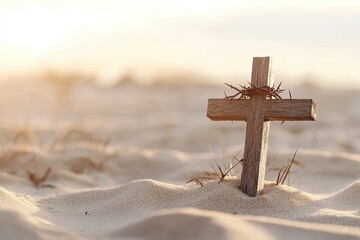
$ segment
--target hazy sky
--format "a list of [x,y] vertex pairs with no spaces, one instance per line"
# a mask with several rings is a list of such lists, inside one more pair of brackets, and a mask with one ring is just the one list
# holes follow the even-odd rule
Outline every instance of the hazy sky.
[[81,71],[95,74],[105,81],[111,81],[128,72],[135,72],[139,78],[148,79],[167,71],[204,74],[221,82],[226,79],[250,75],[252,56],[273,56],[276,75],[287,81],[313,77],[322,80],[318,85],[345,85],[360,88],[360,1],[345,0],[341,1],[228,1],[194,0],[171,1],[167,0],[97,1],[32,1],[0,0],[0,73],[3,78],[11,76],[51,69],[62,71]]

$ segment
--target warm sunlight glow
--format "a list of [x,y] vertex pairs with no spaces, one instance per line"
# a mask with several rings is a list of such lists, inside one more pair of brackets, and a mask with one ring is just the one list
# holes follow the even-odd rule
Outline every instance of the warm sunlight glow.
[[80,71],[95,74],[99,80],[111,82],[130,72],[135,72],[139,81],[146,82],[172,71],[180,75],[186,72],[193,72],[211,79],[237,78],[248,74],[250,66],[247,61],[254,56],[272,55],[282,72],[277,76],[315,76],[327,80],[327,84],[338,83],[340,79],[347,79],[360,86],[357,80],[358,71],[354,64],[358,63],[359,48],[358,43],[360,23],[360,6],[358,1],[348,0],[341,1],[329,0],[309,1],[311,0],[287,1],[278,0],[268,1],[223,0],[174,1],[158,0],[108,1],[86,0],[70,1],[19,0],[15,1],[0,1],[0,78],[22,73],[27,76],[31,73],[40,72],[49,68],[72,72]]
[[64,39],[66,26],[63,25],[70,21],[69,20],[63,19],[44,10],[34,8],[36,9],[30,9],[14,12],[10,12],[2,13],[0,17],[0,39],[2,43],[14,47],[24,48],[30,51],[44,51],[59,44]]

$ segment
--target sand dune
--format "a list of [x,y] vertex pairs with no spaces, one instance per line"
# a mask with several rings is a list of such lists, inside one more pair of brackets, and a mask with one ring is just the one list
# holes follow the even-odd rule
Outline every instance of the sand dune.
[[[359,128],[360,112],[357,106],[358,92],[329,92],[319,89],[299,88],[296,94],[318,98],[319,106],[319,119],[315,124],[303,123],[273,123],[271,127],[265,191],[263,195],[252,199],[237,189],[242,166],[237,166],[224,182],[210,181],[202,187],[192,183],[184,184],[193,175],[199,175],[215,161],[221,165],[227,165],[232,155],[242,155],[244,123],[214,123],[205,118],[206,98],[221,95],[221,90],[211,87],[173,88],[169,87],[147,88],[132,85],[106,90],[97,90],[92,86],[77,86],[66,100],[72,104],[62,106],[53,90],[45,85],[20,88],[17,84],[17,91],[7,96],[13,107],[4,107],[0,120],[1,137],[0,166],[0,239],[290,239],[360,239],[360,155]],[[292,156],[298,144],[300,148],[296,158],[299,164],[293,167],[286,185],[278,186],[274,184],[278,171]],[[25,89],[36,96],[31,103],[26,100]],[[130,101],[128,93],[144,97],[138,101]],[[48,93],[38,96],[45,88]],[[22,124],[26,119],[30,124]]]
[[[294,235],[291,236],[331,239],[360,237],[360,232],[356,227],[360,226],[358,191],[360,187],[360,180],[336,193],[327,195],[310,194],[287,186],[276,186],[272,183],[267,183],[264,195],[256,198],[249,198],[238,190],[237,186],[238,180],[234,179],[222,183],[212,182],[207,184],[203,187],[185,187],[151,180],[138,180],[113,188],[92,190],[48,197],[33,200],[18,196],[1,188],[2,208],[7,209],[2,211],[3,223],[10,221],[12,226],[18,226],[30,234],[53,232],[61,232],[65,230],[64,236],[72,240],[72,235],[67,236],[68,231],[81,235],[86,238],[95,238],[106,235],[110,238],[127,237],[135,237],[148,239],[167,239],[177,232],[181,234],[177,239],[186,239],[194,233],[203,238],[214,238],[235,239],[241,237],[253,239],[272,236],[282,239],[286,239],[286,231]],[[343,225],[334,227],[327,224]],[[11,236],[12,228],[10,233],[2,232]],[[322,223],[320,225],[308,223]]]
[[141,239],[144,235],[148,239],[289,239],[289,235],[293,239],[358,239],[360,232],[356,229],[350,229],[346,227],[342,227],[325,225],[317,225],[257,216],[234,216],[217,212],[207,211],[195,209],[182,209],[157,214],[135,224],[133,224],[110,234],[111,237],[130,238],[137,238]]
[[[176,208],[195,208],[223,212],[236,215],[260,215],[284,219],[304,221],[318,223],[328,223],[360,227],[360,218],[358,212],[359,200],[353,197],[360,189],[360,180],[336,193],[329,195],[319,195],[302,192],[297,189],[285,186],[275,186],[271,183],[266,184],[264,195],[253,199],[238,191],[237,185],[238,179],[220,184],[216,182],[209,183],[202,187],[185,189],[181,186],[168,184],[151,180],[137,180],[116,188],[104,190],[104,189],[58,196],[41,200],[37,203],[40,208],[44,206],[48,209],[56,209],[55,213],[45,214],[44,218],[48,218],[52,221],[57,221],[62,218],[67,219],[69,215],[75,218],[79,218],[76,222],[80,223],[84,216],[91,219],[92,223],[107,230],[107,228],[115,225],[114,220],[118,226],[144,218],[154,211]],[[77,226],[72,223],[68,224],[63,227],[80,229],[87,232],[92,231],[93,226]],[[96,220],[98,215],[109,216],[109,222],[103,219]],[[56,225],[62,225],[60,220]],[[126,221],[123,216],[127,216]]]

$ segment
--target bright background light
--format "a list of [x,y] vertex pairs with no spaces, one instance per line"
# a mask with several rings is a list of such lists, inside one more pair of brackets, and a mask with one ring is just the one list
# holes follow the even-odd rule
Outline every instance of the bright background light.
[[17,1],[0,1],[0,78],[9,79],[15,76],[26,76],[50,69],[67,72],[80,72],[92,74],[103,81],[112,82],[132,71],[142,82],[150,81],[165,72],[192,73],[201,74],[214,81],[221,83],[228,79],[238,79],[249,76],[251,68],[251,60],[253,56],[272,56],[275,61],[276,76],[294,82],[306,79],[317,79],[316,84],[329,87],[341,86],[360,88],[360,1],[339,1],[213,1],[209,0],[185,1],[146,0],[120,1]]

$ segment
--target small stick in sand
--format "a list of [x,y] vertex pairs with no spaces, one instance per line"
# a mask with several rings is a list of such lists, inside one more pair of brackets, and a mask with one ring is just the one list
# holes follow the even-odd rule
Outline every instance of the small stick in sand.
[[54,186],[50,184],[43,184],[48,178],[52,170],[49,166],[42,177],[38,177],[35,173],[28,171],[28,177],[31,182],[37,187],[49,187],[53,188]]
[[209,99],[207,115],[211,120],[218,121],[247,121],[244,155],[244,161],[240,184],[240,188],[243,192],[252,197],[262,194],[264,185],[266,160],[269,134],[270,121],[314,121],[316,117],[316,103],[311,99],[282,99],[279,94],[283,91],[280,83],[277,88],[274,88],[270,57],[254,57],[250,87],[242,86],[238,88],[228,84],[225,84],[237,92],[231,96],[226,95],[225,99]]

